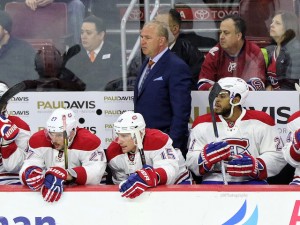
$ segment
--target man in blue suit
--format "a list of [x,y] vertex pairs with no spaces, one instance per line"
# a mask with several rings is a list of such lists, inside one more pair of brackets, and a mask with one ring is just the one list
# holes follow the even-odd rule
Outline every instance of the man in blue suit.
[[[134,108],[135,112],[142,113],[148,128],[156,128],[168,134],[172,138],[174,147],[180,149],[185,157],[187,151],[188,129],[188,124],[191,111],[191,93],[192,77],[191,72],[187,64],[181,59],[169,50],[168,45],[168,31],[165,24],[157,21],[152,21],[145,24],[141,32],[141,47],[144,54],[148,57],[143,64],[137,78],[134,90]],[[149,61],[155,63],[149,67]]]

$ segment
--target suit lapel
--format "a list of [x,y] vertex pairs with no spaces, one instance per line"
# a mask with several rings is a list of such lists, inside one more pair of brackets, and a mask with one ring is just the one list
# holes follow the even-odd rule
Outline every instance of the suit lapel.
[[170,52],[170,50],[167,50],[158,61],[159,62],[156,62],[154,67],[152,68],[145,81],[140,94],[141,96],[141,94],[147,86],[149,84],[156,78],[159,76],[164,76],[162,75],[164,74],[160,73],[160,69],[164,67],[165,61],[166,61],[168,56]]

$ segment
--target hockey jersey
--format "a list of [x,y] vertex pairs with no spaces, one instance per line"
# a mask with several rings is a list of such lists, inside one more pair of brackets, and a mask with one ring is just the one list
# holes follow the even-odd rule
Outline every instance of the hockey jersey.
[[285,145],[283,149],[283,154],[285,159],[291,166],[295,167],[295,171],[294,176],[292,183],[293,184],[295,184],[300,185],[300,157],[299,153],[295,152],[292,147],[294,134],[299,128],[300,130],[300,111],[297,111],[288,118],[287,125],[288,133]]
[[16,116],[8,116],[8,119],[19,128],[19,132],[15,140],[15,142],[17,146],[17,148],[10,149],[6,151],[0,147],[1,151],[0,158],[0,185],[5,184],[21,184],[19,178],[18,174],[22,166],[23,162],[25,158],[26,152],[28,148],[28,141],[30,137],[30,128],[28,124],[20,118]]
[[[286,164],[281,151],[281,141],[276,129],[274,121],[269,115],[263,112],[254,110],[248,110],[242,109],[242,112],[239,118],[233,123],[227,123],[222,116],[216,115],[217,127],[219,134],[219,140],[227,141],[229,143],[231,150],[231,155],[241,154],[246,153],[263,160],[266,166],[267,177],[277,175]],[[187,154],[187,166],[195,175],[200,176],[198,161],[200,152],[206,144],[217,141],[214,135],[212,120],[210,113],[197,118],[194,123],[190,135],[189,150]],[[220,163],[216,163],[211,171],[203,176],[203,183],[223,183]],[[248,182],[253,179],[247,176],[241,177],[233,177],[226,173],[226,176],[228,183],[244,183]]]
[[[226,77],[239,77],[248,82],[252,79],[256,78],[260,79],[264,84],[266,80],[266,67],[263,55],[260,49],[257,45],[246,40],[245,43],[238,56],[234,57],[229,56],[222,48],[219,44],[212,48],[206,56],[201,68],[200,75],[199,73],[198,88],[200,90],[207,90],[216,82],[220,79]],[[251,84],[255,90],[260,90],[264,88],[257,81],[253,84]]]
[[[94,185],[99,184],[105,171],[107,163],[105,154],[103,149],[101,146],[101,140],[89,131],[83,128],[77,128],[76,135],[68,150],[68,171],[74,178],[76,176],[75,183],[80,185],[87,184]],[[29,141],[29,150],[21,170],[20,173],[20,177],[23,184],[25,183],[24,177],[22,177],[24,171],[31,166],[36,166],[45,170],[55,166],[65,168],[65,159],[63,151],[59,151],[53,148],[50,138],[46,136],[45,131],[43,129],[32,135]]]
[[[172,145],[172,141],[170,137],[166,134],[156,129],[150,129],[146,128],[145,135],[143,142],[144,151],[146,162],[146,164],[152,166],[159,175],[160,179],[159,184],[170,184],[191,183],[192,179],[188,170],[185,164],[185,161],[182,155],[180,150],[175,150]],[[116,142],[112,142],[109,146],[106,152],[109,167],[111,168],[113,177],[112,178],[114,183],[118,184],[127,179],[129,175],[135,172],[143,167],[141,160],[140,152],[136,151],[133,153],[123,153],[120,145]]]

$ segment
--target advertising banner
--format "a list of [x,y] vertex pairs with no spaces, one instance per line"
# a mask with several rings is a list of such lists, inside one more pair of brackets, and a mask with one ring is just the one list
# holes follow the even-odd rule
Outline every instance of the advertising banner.
[[[44,128],[47,120],[53,110],[60,107],[72,109],[76,113],[78,120],[78,126],[86,128],[100,137],[104,148],[108,146],[112,140],[112,132],[113,124],[122,113],[128,110],[133,110],[133,92],[22,92],[12,98],[8,106],[9,113],[13,115],[19,116],[29,124],[33,133]],[[289,116],[293,113],[299,110],[299,94],[294,91],[284,91],[280,92],[250,92],[244,106],[248,109],[254,109],[264,111],[272,116],[275,120],[277,128],[284,143],[287,134],[286,127],[286,123]],[[192,108],[190,120],[190,127],[197,116],[202,115],[209,112],[208,97],[208,92],[202,92],[194,91],[192,94]]]

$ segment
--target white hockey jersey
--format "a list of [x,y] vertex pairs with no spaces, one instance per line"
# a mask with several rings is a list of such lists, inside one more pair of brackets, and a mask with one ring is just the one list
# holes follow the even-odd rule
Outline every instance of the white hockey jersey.
[[[240,116],[235,123],[229,124],[225,121],[223,117],[216,115],[216,119],[219,136],[219,140],[223,140],[228,142],[231,148],[231,155],[246,153],[263,160],[266,166],[267,177],[273,176],[279,173],[286,163],[283,157],[280,145],[280,139],[275,126],[274,120],[267,114],[263,112],[254,110],[247,110],[243,109]],[[200,176],[198,161],[200,150],[202,150],[206,144],[217,141],[214,134],[213,126],[210,113],[197,118],[194,123],[191,131],[189,143],[189,150],[187,154],[187,166],[195,175]],[[203,176],[203,182],[212,183],[223,182],[221,171],[221,164],[217,163],[210,172]],[[228,183],[241,183],[249,181],[253,179],[247,176],[241,177],[233,177],[226,173],[226,176]]]
[[0,185],[11,184],[21,184],[20,180],[18,175],[23,163],[28,147],[28,141],[30,137],[30,128],[28,124],[20,118],[16,116],[8,116],[8,119],[19,128],[19,133],[16,138],[15,141],[17,148],[9,149],[9,151],[5,151],[0,147],[1,151],[0,158]]
[[[105,171],[107,163],[106,157],[103,149],[101,146],[101,140],[89,131],[83,128],[77,128],[76,136],[68,149],[68,170],[71,175],[76,177],[75,183],[80,185],[87,184],[94,185],[99,184]],[[55,166],[65,168],[64,155],[63,151],[59,151],[52,148],[50,138],[46,137],[44,129],[33,134],[29,141],[29,150],[21,170],[20,173],[20,178],[23,184],[25,183],[23,173],[29,166],[36,166],[45,170]]]
[[[192,179],[188,170],[185,164],[185,161],[182,155],[180,150],[175,150],[172,145],[172,139],[166,134],[158,130],[154,129],[150,129],[146,128],[145,135],[143,142],[144,151],[146,162],[146,164],[152,166],[159,175],[160,176],[160,180],[159,184],[170,184],[191,183]],[[121,148],[119,144],[113,141],[109,146],[106,152],[109,167],[111,168],[113,177],[112,178],[114,183],[118,184],[127,179],[129,175],[135,172],[143,167],[141,160],[140,152],[138,150],[134,153],[123,153]]]
[[291,166],[295,167],[295,172],[294,176],[293,183],[296,184],[300,185],[300,155],[297,153],[291,148],[295,131],[297,131],[300,127],[300,111],[297,111],[288,118],[287,125],[288,132],[287,139],[285,145],[283,149],[284,158]]

